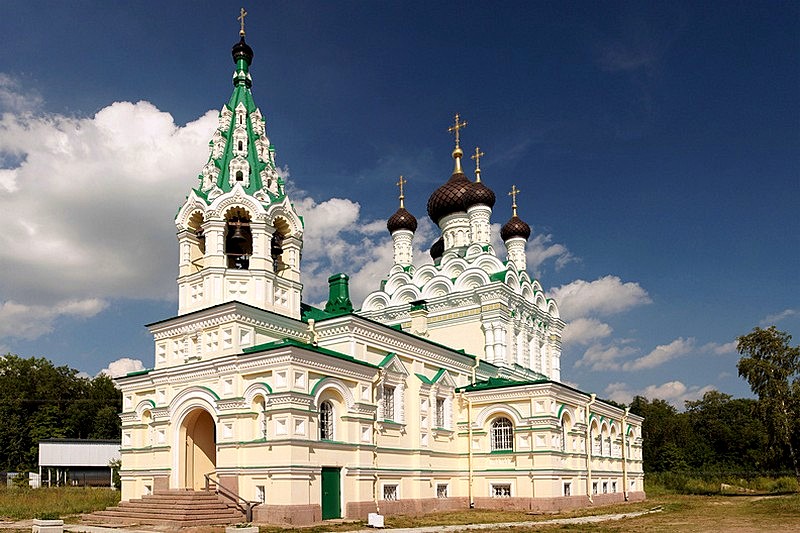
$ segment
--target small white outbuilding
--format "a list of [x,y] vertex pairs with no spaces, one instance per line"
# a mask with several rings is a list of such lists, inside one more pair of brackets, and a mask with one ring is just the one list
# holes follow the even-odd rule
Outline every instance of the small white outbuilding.
[[111,466],[111,461],[119,461],[121,441],[117,440],[55,439],[39,441],[39,478],[42,485],[113,486],[113,470]]

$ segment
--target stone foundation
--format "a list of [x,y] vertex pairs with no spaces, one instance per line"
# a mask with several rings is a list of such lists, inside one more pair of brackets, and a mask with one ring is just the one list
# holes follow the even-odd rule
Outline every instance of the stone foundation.
[[306,525],[321,522],[321,506],[312,504],[308,505],[276,505],[263,504],[256,506],[253,510],[253,522],[258,523],[263,523],[287,525]]
[[[401,515],[422,514],[442,511],[461,510],[469,508],[468,498],[432,498],[428,499],[401,500],[395,501],[379,501],[379,510],[381,515]],[[351,502],[346,505],[346,518],[366,520],[369,513],[378,512],[374,502]]]
[[[475,507],[483,509],[506,510],[547,513],[580,509],[621,503],[625,502],[623,493],[609,493],[605,494],[594,494],[591,503],[586,495],[582,495],[563,497],[537,498],[497,498],[483,497],[475,498]],[[628,501],[645,501],[645,492],[630,492]]]

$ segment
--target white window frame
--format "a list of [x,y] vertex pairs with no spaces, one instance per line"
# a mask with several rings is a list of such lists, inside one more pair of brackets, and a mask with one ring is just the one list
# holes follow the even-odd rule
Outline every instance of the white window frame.
[[495,498],[509,498],[513,496],[512,488],[512,484],[507,482],[503,483],[490,483],[490,497]]
[[445,499],[449,497],[449,483],[436,483],[436,497],[440,499]]
[[435,427],[441,429],[447,429],[447,400],[445,397],[441,397],[437,396],[435,399]]
[[567,482],[563,482],[563,486],[562,493],[563,496],[571,496],[571,490],[572,482],[570,481],[565,481]]
[[[514,426],[512,421],[508,418],[504,416],[499,416],[492,420],[490,428],[490,437],[491,451],[513,451],[514,431]],[[503,426],[499,427],[502,422]]]
[[389,384],[384,383],[382,387],[382,400],[381,398],[383,413],[383,419],[386,420],[397,422],[397,408],[396,403],[397,385]]
[[331,441],[335,439],[335,409],[333,404],[330,400],[326,400],[320,403],[318,416],[319,434],[319,440]]

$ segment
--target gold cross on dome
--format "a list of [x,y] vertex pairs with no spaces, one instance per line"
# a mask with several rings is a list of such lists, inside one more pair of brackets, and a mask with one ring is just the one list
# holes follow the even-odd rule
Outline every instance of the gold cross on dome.
[[454,119],[454,125],[448,128],[448,131],[455,134],[455,142],[457,148],[460,144],[460,137],[459,130],[467,126],[467,121],[460,122],[460,117],[458,113],[456,113]]
[[400,207],[403,208],[404,206],[404,185],[408,181],[401,175],[396,185],[400,186],[399,187],[400,193],[399,197],[400,203]]
[[512,208],[513,212],[512,216],[517,216],[517,211],[516,213],[517,207],[516,198],[520,191],[516,186],[517,185],[512,185],[512,190],[508,193],[512,198]]
[[480,151],[479,147],[476,146],[474,155],[470,156],[476,163],[476,168],[475,172],[476,176],[476,181],[480,183],[480,171],[481,173],[480,164],[480,158],[486,154]]
[[240,16],[236,19],[240,21],[240,36],[245,36],[245,31],[244,26],[245,22],[244,20],[247,14],[246,10],[242,7],[240,10]]

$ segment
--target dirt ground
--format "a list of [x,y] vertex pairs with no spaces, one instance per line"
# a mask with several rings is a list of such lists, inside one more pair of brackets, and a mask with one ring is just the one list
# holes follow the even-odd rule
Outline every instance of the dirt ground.
[[[558,515],[541,515],[535,516],[512,513],[485,521],[494,521],[505,518],[504,522],[541,520],[542,524],[510,527],[490,526],[478,531],[499,531],[514,532],[543,531],[613,533],[677,532],[695,533],[718,532],[751,533],[800,531],[800,494],[789,495],[693,496],[671,495],[649,498],[646,502],[593,509],[592,514],[606,514],[654,509],[659,511],[632,518],[594,523],[564,524],[547,524],[548,520],[561,517]],[[306,528],[295,529],[261,526],[261,533],[319,533],[327,531],[341,532],[363,528],[362,523],[325,523]],[[413,523],[395,523],[395,527],[425,526],[440,530],[444,523],[456,524],[465,522],[441,520],[441,516],[416,517]],[[29,522],[0,522],[2,533],[26,533],[31,530]],[[213,527],[183,529],[180,533],[221,533],[225,528]],[[466,520],[471,523],[481,522],[490,515],[483,515],[477,510],[476,521]],[[151,527],[131,527],[155,531],[167,531]]]

